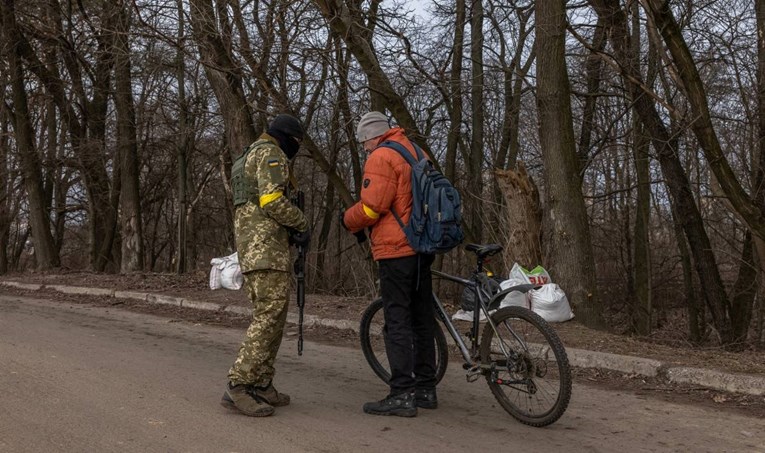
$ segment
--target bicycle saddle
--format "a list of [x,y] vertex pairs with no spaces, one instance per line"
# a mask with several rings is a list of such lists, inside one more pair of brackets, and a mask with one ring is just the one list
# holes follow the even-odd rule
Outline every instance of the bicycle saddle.
[[476,253],[479,258],[483,258],[494,255],[502,251],[503,247],[498,244],[487,244],[483,245],[479,244],[469,244],[465,246],[465,250]]

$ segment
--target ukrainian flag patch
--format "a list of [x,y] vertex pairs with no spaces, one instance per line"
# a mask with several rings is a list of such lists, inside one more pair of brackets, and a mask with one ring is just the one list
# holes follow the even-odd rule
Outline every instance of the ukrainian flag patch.
[[275,167],[279,166],[279,162],[278,159],[270,159],[267,161],[267,165],[270,167]]

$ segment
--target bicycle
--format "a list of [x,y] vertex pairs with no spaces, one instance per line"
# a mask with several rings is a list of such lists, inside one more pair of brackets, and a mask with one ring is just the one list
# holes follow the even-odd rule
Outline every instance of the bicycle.
[[[468,279],[433,270],[433,275],[471,288],[474,295],[474,315],[470,331],[466,333],[471,345],[469,349],[437,295],[433,294],[436,317],[446,328],[463,356],[467,382],[473,382],[483,376],[496,400],[509,414],[524,424],[536,427],[546,426],[553,423],[563,415],[569,403],[571,395],[571,373],[565,348],[552,327],[541,317],[527,308],[516,306],[499,308],[504,297],[512,291],[527,292],[536,287],[530,284],[514,286],[492,294],[489,276],[483,266],[485,259],[502,251],[502,246],[495,244],[468,244],[465,249],[476,254],[476,268]],[[378,298],[367,307],[362,316],[360,330],[361,347],[367,361],[377,376],[387,383],[390,378],[383,342],[375,335],[378,329],[385,334],[382,312],[382,299]],[[449,353],[444,331],[437,322],[434,337],[436,349],[436,380],[440,382],[447,368]],[[481,321],[478,313],[484,313],[486,320],[480,340],[477,335]]]

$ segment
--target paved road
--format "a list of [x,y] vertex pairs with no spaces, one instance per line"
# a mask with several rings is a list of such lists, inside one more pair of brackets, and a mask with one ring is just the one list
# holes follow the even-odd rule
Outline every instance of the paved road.
[[514,421],[497,406],[482,380],[467,385],[459,367],[452,367],[439,389],[441,407],[434,411],[421,410],[417,419],[366,416],[360,410],[366,400],[382,397],[386,390],[366,366],[359,351],[307,342],[304,355],[298,358],[294,341],[285,341],[278,364],[277,387],[291,394],[294,403],[268,418],[255,419],[231,413],[218,405],[227,372],[243,331],[199,325],[113,309],[75,305],[43,300],[0,295],[0,452],[224,452],[493,451],[541,452],[558,451],[765,451],[765,421],[647,399],[576,385],[569,411],[553,426],[543,429],[530,428]]

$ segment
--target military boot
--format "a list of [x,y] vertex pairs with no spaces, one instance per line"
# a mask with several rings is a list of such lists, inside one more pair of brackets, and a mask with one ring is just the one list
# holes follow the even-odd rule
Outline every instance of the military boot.
[[371,402],[364,404],[363,411],[368,414],[379,415],[387,415],[407,417],[413,417],[417,415],[417,408],[415,405],[415,399],[413,391],[397,394],[390,394],[385,399],[375,402]]
[[274,407],[262,398],[258,398],[248,391],[248,386],[243,384],[235,385],[229,383],[225,392],[221,400],[221,405],[230,409],[235,409],[248,416],[258,417],[271,416],[274,412]]
[[290,399],[289,395],[277,391],[271,382],[265,387],[250,386],[249,390],[253,397],[263,400],[272,406],[277,407],[285,406],[290,403]]
[[415,391],[415,403],[416,407],[420,408],[431,409],[436,409],[438,405],[436,390],[435,388],[417,388]]

